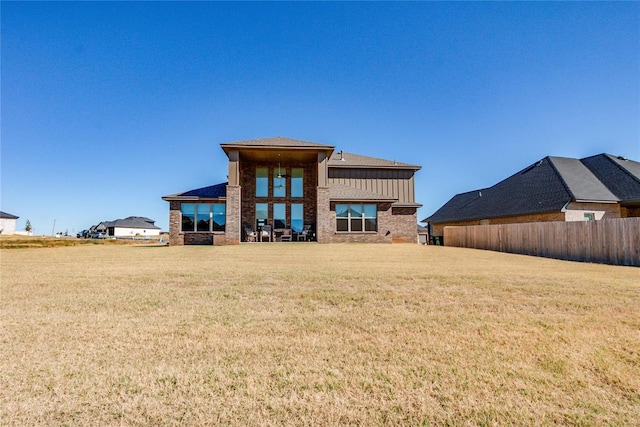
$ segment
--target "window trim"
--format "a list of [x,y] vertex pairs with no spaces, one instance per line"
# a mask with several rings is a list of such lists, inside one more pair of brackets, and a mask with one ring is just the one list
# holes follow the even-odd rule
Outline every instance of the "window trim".
[[[335,234],[378,234],[378,206],[374,203],[336,203],[334,209],[336,222],[335,223]],[[365,206],[371,206],[375,207],[376,217],[366,216],[366,210]],[[346,212],[346,216],[338,217],[338,206],[347,206]],[[366,230],[367,226],[367,221],[372,219],[375,220],[375,230]],[[352,210],[351,206],[358,206],[361,214],[359,217],[352,216]],[[346,221],[347,226],[347,230],[338,230],[338,220]],[[361,230],[352,230],[352,221],[359,222],[361,225]]]
[[[213,233],[222,234],[226,232],[226,203],[217,203],[213,202],[207,203],[202,203],[193,202],[189,203],[180,203],[180,210],[181,217],[180,224],[180,233]],[[214,221],[214,206],[220,206],[224,206],[225,223],[222,230],[215,230]],[[185,205],[189,205],[193,206],[193,230],[185,230],[183,216],[184,218],[183,207]],[[201,206],[208,206],[208,212],[200,212],[203,216],[207,216],[208,230],[198,230],[198,217]]]

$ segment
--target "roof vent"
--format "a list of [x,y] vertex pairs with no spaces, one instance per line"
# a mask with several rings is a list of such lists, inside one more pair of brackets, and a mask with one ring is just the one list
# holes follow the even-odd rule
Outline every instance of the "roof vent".
[[338,153],[340,154],[340,159],[338,160],[342,161],[346,161],[345,157],[344,159],[344,154],[342,150]]
[[627,161],[628,159],[622,156],[617,156],[617,159],[624,161]]

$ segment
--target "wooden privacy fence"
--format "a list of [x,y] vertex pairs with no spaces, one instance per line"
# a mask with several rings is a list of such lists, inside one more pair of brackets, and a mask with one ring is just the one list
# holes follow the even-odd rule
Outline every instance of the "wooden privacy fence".
[[576,261],[635,266],[640,266],[640,217],[591,221],[567,222],[547,222],[512,224],[467,226],[450,226],[444,228],[444,245],[450,246],[482,249]]

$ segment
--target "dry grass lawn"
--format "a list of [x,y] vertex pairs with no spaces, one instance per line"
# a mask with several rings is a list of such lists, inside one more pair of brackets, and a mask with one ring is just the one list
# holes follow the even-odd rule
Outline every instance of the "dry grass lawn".
[[465,249],[403,245],[327,245],[303,244],[249,244],[227,247],[154,247],[119,245],[88,245],[71,247],[0,250],[1,274],[0,423],[4,425],[459,425],[637,425],[640,414],[640,268],[577,263]]

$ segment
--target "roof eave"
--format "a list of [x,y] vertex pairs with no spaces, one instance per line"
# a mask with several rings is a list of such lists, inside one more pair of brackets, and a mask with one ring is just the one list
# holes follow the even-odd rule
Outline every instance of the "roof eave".
[[620,200],[599,200],[579,199],[575,199],[575,202],[584,203],[596,203],[611,204],[615,204],[620,202]]
[[168,195],[161,198],[166,201],[206,201],[227,200],[226,196],[216,197],[208,197],[188,196],[172,195]]
[[338,198],[330,198],[330,202],[365,202],[386,203],[393,203],[395,199],[382,199],[384,198],[378,199],[373,198],[371,199],[351,198],[347,198],[342,197]]
[[392,207],[397,207],[401,208],[402,207],[419,208],[423,206],[422,204],[416,203],[394,203]]
[[328,167],[331,168],[359,169],[393,169],[412,170],[417,171],[421,169],[421,166],[411,165],[360,165],[338,164],[339,165],[333,164],[329,164]]

